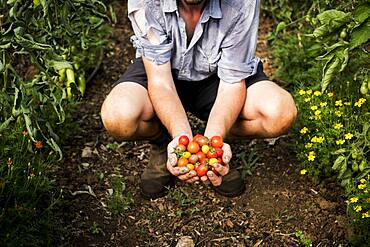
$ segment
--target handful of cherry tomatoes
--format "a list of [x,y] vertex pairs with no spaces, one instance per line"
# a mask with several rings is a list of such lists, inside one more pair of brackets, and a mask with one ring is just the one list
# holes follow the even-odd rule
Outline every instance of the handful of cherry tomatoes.
[[223,140],[221,136],[214,136],[210,139],[202,135],[198,134],[191,140],[185,135],[179,137],[179,142],[174,151],[178,159],[177,164],[178,167],[182,167],[186,166],[190,171],[194,169],[199,177],[205,176],[209,170],[214,172],[217,176],[218,173],[214,166],[215,164],[219,164],[223,165],[222,157],[223,153]]

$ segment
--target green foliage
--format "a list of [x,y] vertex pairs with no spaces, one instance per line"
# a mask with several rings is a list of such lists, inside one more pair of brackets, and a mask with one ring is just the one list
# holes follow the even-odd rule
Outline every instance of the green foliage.
[[[303,167],[301,174],[309,173],[316,182],[320,183],[330,180],[338,180],[345,189],[348,200],[348,215],[354,226],[358,242],[367,242],[370,236],[369,219],[370,201],[368,192],[370,168],[369,154],[370,150],[369,121],[369,97],[368,93],[370,89],[369,62],[370,4],[366,0],[343,1],[298,1],[302,6],[291,7],[297,3],[289,3],[285,7],[280,0],[279,4],[280,12],[265,7],[266,13],[272,14],[277,26],[275,30],[270,35],[270,42],[273,48],[274,63],[279,67],[276,76],[278,80],[295,84],[295,97],[299,112],[298,120],[294,130],[297,142],[297,156]],[[288,12],[293,11],[289,18],[284,13]]]
[[297,231],[295,234],[295,235],[298,239],[299,243],[301,246],[310,247],[312,246],[312,242],[309,238],[308,239],[302,231]]
[[77,105],[76,100],[84,93],[86,78],[94,68],[105,43],[105,37],[109,30],[106,24],[106,7],[102,1],[74,1],[48,0],[31,1],[20,0],[0,0],[0,168],[0,246],[41,246],[50,245],[57,237],[53,216],[53,211],[60,198],[60,193],[55,190],[54,182],[50,178],[50,168],[55,161],[62,159],[62,150],[60,146],[73,129],[70,113]]
[[121,213],[131,208],[134,204],[134,199],[132,193],[128,192],[127,194],[126,190],[126,186],[124,182],[122,182],[120,178],[115,176],[116,177],[112,177],[111,181],[111,185],[113,190],[113,192],[109,199],[108,204],[108,208],[114,212],[115,213]]

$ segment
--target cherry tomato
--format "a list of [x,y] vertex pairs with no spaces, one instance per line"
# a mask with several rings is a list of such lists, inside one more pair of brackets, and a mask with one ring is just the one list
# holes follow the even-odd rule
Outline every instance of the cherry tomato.
[[209,141],[209,139],[207,137],[203,136],[202,136],[197,139],[197,143],[201,146],[208,145]]
[[203,135],[199,134],[195,135],[192,141],[198,142],[199,139],[202,138]]
[[187,159],[191,156],[191,153],[189,152],[185,152],[182,154],[182,158],[183,157]]
[[187,136],[183,135],[179,137],[179,144],[186,146],[187,146],[189,142],[189,138]]
[[218,147],[214,148],[216,149],[217,157],[222,157],[223,153],[224,152],[222,148]]
[[201,148],[202,152],[206,154],[207,154],[210,148],[208,145],[203,145]]
[[187,147],[187,150],[191,153],[197,153],[200,149],[199,145],[198,143],[194,141],[190,141]]
[[195,154],[198,156],[198,160],[201,161],[205,160],[206,158],[206,154],[201,151],[200,151]]
[[205,176],[207,174],[208,170],[208,166],[204,164],[199,165],[196,169],[197,175],[200,177]]
[[213,158],[209,159],[209,165],[213,166],[214,164],[218,163],[218,159],[216,158]]
[[189,170],[190,171],[195,169],[195,166],[193,164],[189,163],[188,162],[187,166]]
[[188,159],[190,163],[195,164],[198,160],[199,159],[197,154],[193,154],[188,158],[190,159]]
[[187,159],[183,157],[182,157],[178,159],[177,164],[179,167],[187,166],[188,162],[188,159]]
[[184,145],[180,144],[176,146],[175,151],[176,152],[184,152],[186,150],[186,146]]
[[207,153],[207,158],[209,159],[213,158],[217,158],[217,152],[215,148],[211,148]]
[[223,140],[221,136],[213,136],[211,139],[211,146],[216,148],[217,147],[222,147],[223,145]]

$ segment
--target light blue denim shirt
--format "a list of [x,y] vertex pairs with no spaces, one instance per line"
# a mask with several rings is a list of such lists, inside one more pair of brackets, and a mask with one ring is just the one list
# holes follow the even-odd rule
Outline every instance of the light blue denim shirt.
[[[255,74],[260,60],[255,54],[257,40],[260,0],[207,0],[202,14],[189,45],[187,45],[187,38],[184,20],[180,17],[176,0],[128,0],[128,13],[135,35],[130,39],[137,50],[136,57],[143,56],[159,65],[171,61],[172,69],[176,71],[179,80],[198,81],[206,78],[216,73],[221,80],[230,83],[238,82]],[[157,45],[149,42],[146,31],[140,31],[132,13],[140,9],[144,9],[146,30],[152,30],[160,41]]]

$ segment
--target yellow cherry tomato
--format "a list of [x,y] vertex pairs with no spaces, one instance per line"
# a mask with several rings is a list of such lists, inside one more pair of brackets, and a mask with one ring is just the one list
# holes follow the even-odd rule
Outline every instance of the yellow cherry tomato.
[[183,153],[182,157],[186,158],[187,160],[191,155],[191,153],[187,151]]
[[209,165],[211,165],[211,166],[217,163],[218,163],[218,162],[217,158],[212,158],[210,159],[209,160]]
[[189,170],[190,171],[195,169],[195,166],[193,164],[189,163],[188,162],[187,167]]
[[202,152],[206,154],[207,154],[210,148],[208,145],[203,145],[201,148]]

